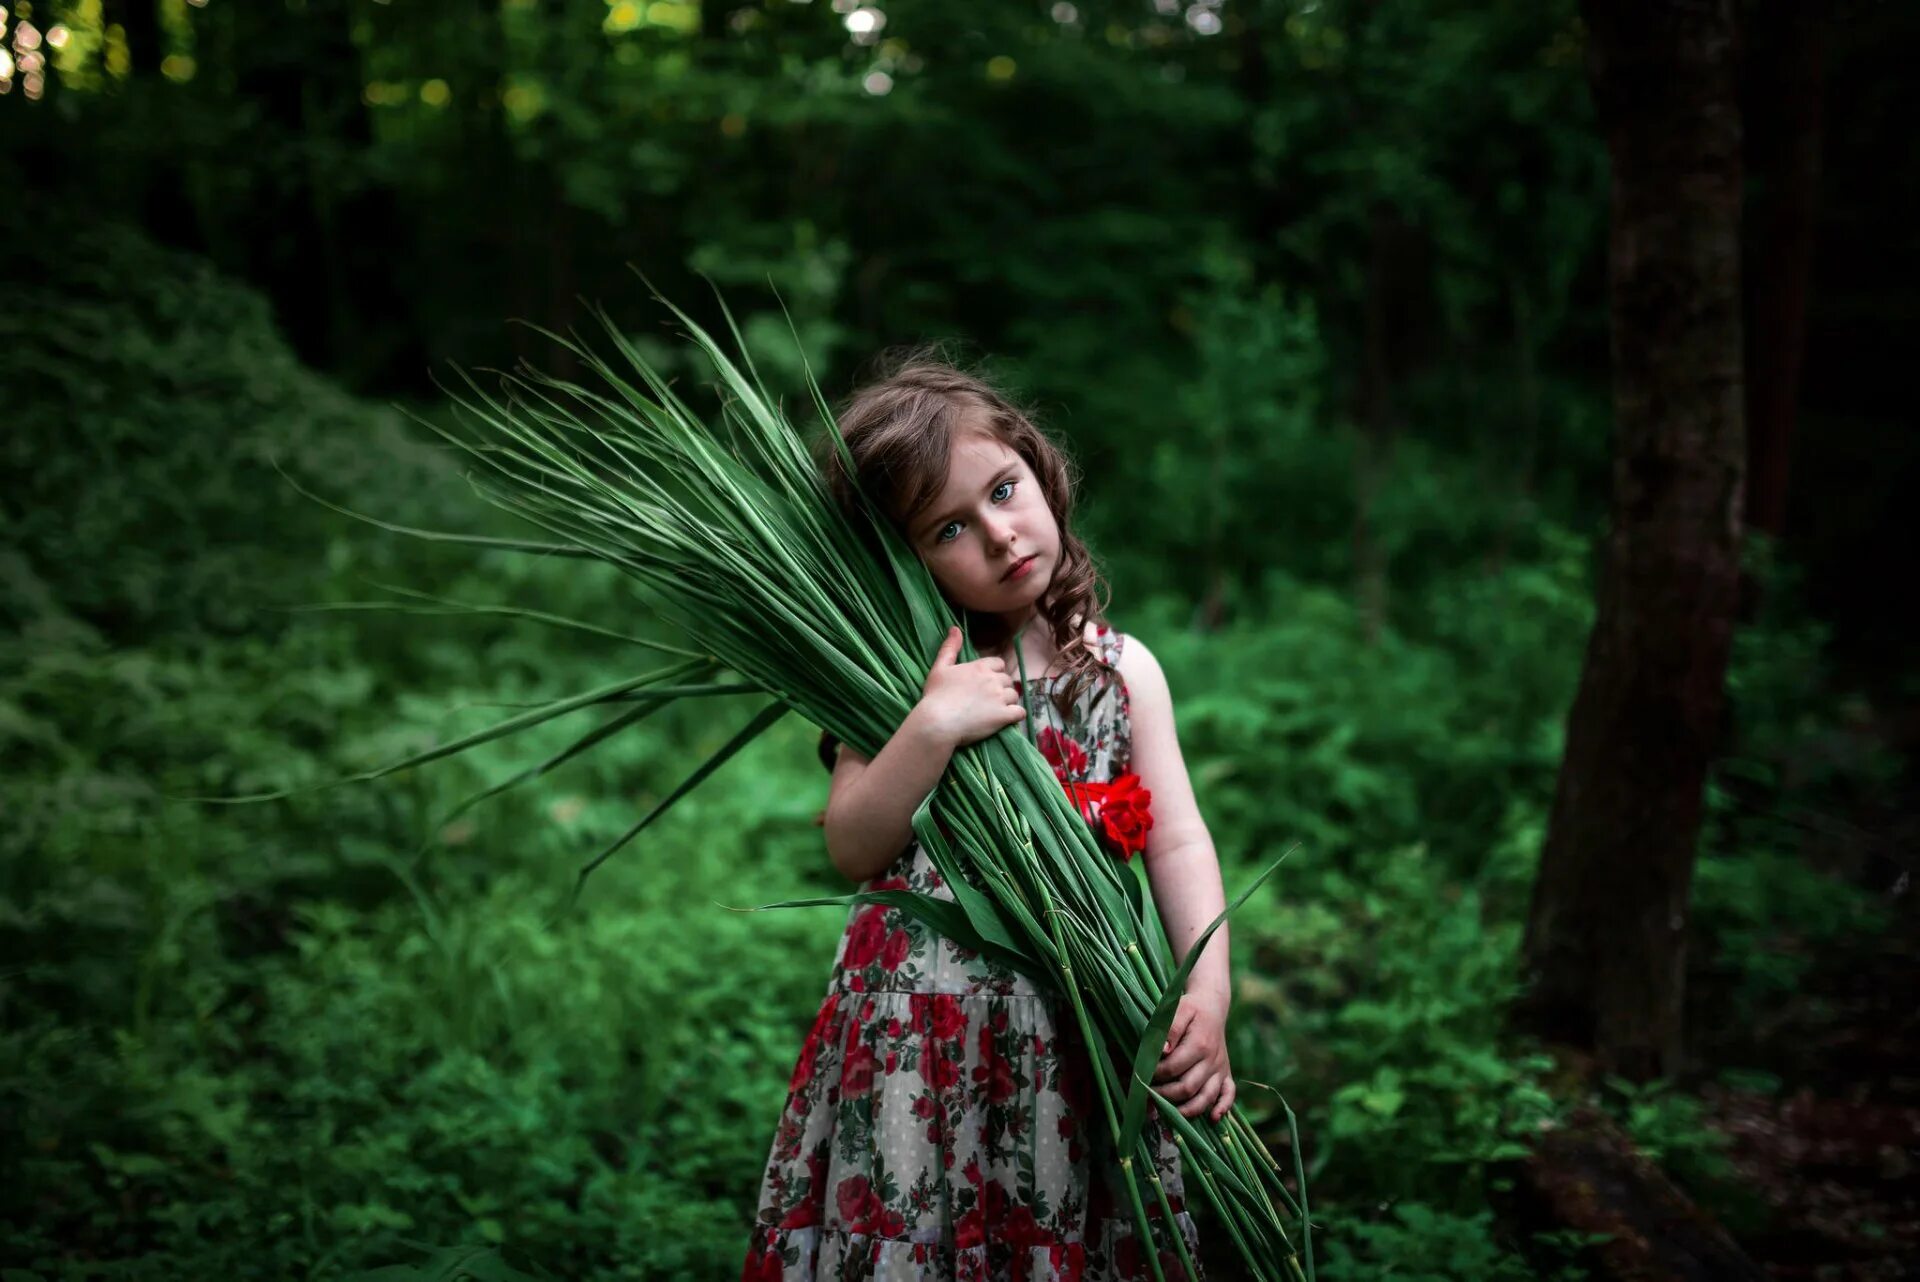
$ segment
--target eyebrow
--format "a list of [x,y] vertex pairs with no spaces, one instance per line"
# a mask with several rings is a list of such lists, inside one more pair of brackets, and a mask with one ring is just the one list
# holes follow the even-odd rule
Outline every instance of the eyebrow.
[[[941,528],[954,514],[953,508],[926,518],[916,525],[917,532],[912,536],[916,539],[923,538]],[[989,494],[1001,484],[1010,474],[1017,475],[1018,469],[1014,463],[1008,463],[991,477],[984,492]]]

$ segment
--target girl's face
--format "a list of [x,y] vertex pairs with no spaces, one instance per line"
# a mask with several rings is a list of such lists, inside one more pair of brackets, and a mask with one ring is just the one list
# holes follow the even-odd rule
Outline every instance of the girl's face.
[[944,593],[957,604],[979,612],[998,614],[1012,622],[1023,621],[1047,590],[1059,559],[1059,528],[1035,475],[1019,455],[995,438],[977,430],[964,429],[955,433],[945,485],[934,501],[907,527],[908,539]]

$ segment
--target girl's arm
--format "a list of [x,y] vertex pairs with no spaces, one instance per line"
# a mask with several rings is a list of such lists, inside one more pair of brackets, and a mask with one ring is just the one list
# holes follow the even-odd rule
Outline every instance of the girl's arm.
[[[1150,808],[1153,820],[1142,855],[1155,902],[1165,926],[1176,964],[1183,962],[1192,943],[1225,907],[1223,884],[1211,835],[1199,812],[1177,737],[1170,690],[1158,661],[1137,638],[1128,633],[1119,664],[1129,695],[1132,730],[1132,768],[1151,795]],[[1230,1000],[1228,925],[1224,924],[1211,937],[1185,988],[1188,993],[1216,998],[1223,1016]]]
[[890,867],[912,840],[911,818],[918,806],[937,785],[957,745],[917,705],[876,756],[870,760],[846,744],[839,745],[823,827],[830,860],[842,875],[859,884]]
[[[1170,691],[1157,659],[1129,633],[1118,664],[1128,692],[1133,739],[1132,768],[1148,791],[1153,822],[1142,856],[1152,894],[1177,964],[1183,962],[1196,939],[1225,908],[1223,885],[1212,838],[1199,812],[1177,738]],[[1184,1116],[1224,1117],[1237,1095],[1225,1045],[1225,1028],[1231,995],[1228,926],[1224,923],[1211,937],[1187,981],[1154,1081],[1162,1095],[1179,1105]]]
[[956,662],[964,638],[960,628],[950,627],[934,658],[919,701],[871,762],[843,744],[840,749],[823,824],[830,859],[843,876],[860,883],[888,868],[912,841],[911,816],[937,785],[956,748],[980,740],[1026,717],[1019,689],[998,657]]

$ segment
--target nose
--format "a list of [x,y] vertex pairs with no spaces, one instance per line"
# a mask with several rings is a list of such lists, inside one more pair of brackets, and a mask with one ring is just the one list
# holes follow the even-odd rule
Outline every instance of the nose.
[[985,526],[989,540],[996,549],[1005,548],[1014,541],[1015,535],[1012,522],[1006,518],[994,518],[987,521]]

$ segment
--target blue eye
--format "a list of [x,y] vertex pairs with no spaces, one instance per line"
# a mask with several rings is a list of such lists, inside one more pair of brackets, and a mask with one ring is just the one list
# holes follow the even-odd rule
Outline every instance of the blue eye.
[[[947,530],[958,524],[957,522],[950,522],[936,531],[934,541],[936,545],[949,541],[944,537]],[[997,484],[992,493],[997,494],[1001,489],[1006,488],[1010,489],[1017,486],[1017,481],[1011,477]],[[1011,493],[1006,497],[1011,498]]]

